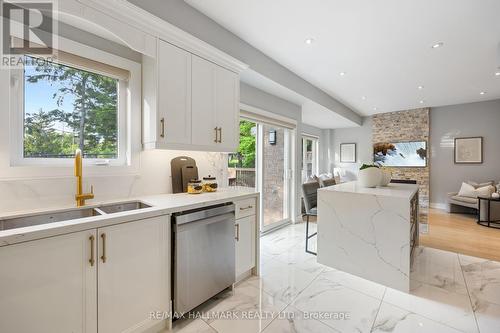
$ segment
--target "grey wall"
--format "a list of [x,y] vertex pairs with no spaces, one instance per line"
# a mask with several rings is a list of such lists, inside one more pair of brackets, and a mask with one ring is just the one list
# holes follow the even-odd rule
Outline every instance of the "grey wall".
[[155,15],[219,49],[249,65],[253,70],[290,89],[347,118],[356,123],[361,124],[361,117],[349,108],[278,63],[211,19],[187,4],[182,0],[128,0],[132,3]]
[[[372,118],[370,117],[363,118],[363,123],[361,127],[340,129],[331,130],[331,145],[332,153],[330,158],[330,162],[335,167],[342,167],[346,172],[346,180],[356,180],[359,168],[364,163],[373,163],[372,134]],[[356,143],[357,147],[357,163],[340,163],[340,143]]]
[[[462,182],[469,180],[479,181],[500,180],[500,100],[431,108],[430,127],[431,131],[430,184],[431,203],[437,203],[441,204],[446,202],[446,196],[448,192],[458,191]],[[454,165],[454,137],[468,137],[471,136],[484,136],[484,163],[479,165]]]

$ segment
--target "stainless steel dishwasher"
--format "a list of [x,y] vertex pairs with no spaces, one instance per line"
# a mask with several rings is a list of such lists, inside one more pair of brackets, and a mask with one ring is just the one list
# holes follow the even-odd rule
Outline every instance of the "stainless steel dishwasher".
[[235,208],[234,204],[225,204],[173,214],[173,221],[173,285],[173,310],[177,313],[186,313],[235,283]]

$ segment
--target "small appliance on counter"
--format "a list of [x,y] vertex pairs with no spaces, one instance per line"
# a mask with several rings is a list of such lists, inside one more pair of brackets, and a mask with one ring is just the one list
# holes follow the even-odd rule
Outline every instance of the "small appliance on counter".
[[[184,193],[188,192],[188,183],[192,180],[198,180],[198,169],[196,165],[196,161],[192,158],[185,156],[180,156],[171,160],[172,189],[172,193]],[[201,181],[200,186],[201,188]]]

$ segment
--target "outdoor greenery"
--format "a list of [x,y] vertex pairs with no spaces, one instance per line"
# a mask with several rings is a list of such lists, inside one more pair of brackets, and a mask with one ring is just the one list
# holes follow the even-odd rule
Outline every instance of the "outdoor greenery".
[[[25,91],[38,84],[50,85],[53,89],[48,89],[46,98],[54,100],[58,108],[51,110],[44,110],[42,104],[37,112],[25,113],[24,144],[24,157],[71,157],[77,148],[81,149],[84,157],[101,158],[116,158],[118,153],[117,102],[117,86],[118,80],[98,74],[54,63],[37,61],[33,58],[26,56],[26,62],[30,67],[25,70]],[[73,106],[69,110],[63,108],[69,103]]]
[[229,167],[248,168],[255,168],[256,142],[256,124],[250,121],[242,120],[240,123],[240,142],[238,152],[234,154],[229,154]]

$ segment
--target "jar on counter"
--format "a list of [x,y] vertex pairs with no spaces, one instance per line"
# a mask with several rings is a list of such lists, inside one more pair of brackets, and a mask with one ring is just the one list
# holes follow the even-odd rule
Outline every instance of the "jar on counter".
[[202,193],[203,190],[202,181],[197,179],[193,179],[189,181],[187,187],[187,193],[192,194],[198,194]]
[[216,177],[212,177],[210,174],[208,177],[203,177],[203,191],[206,192],[216,192],[218,187],[218,184],[216,180]]

